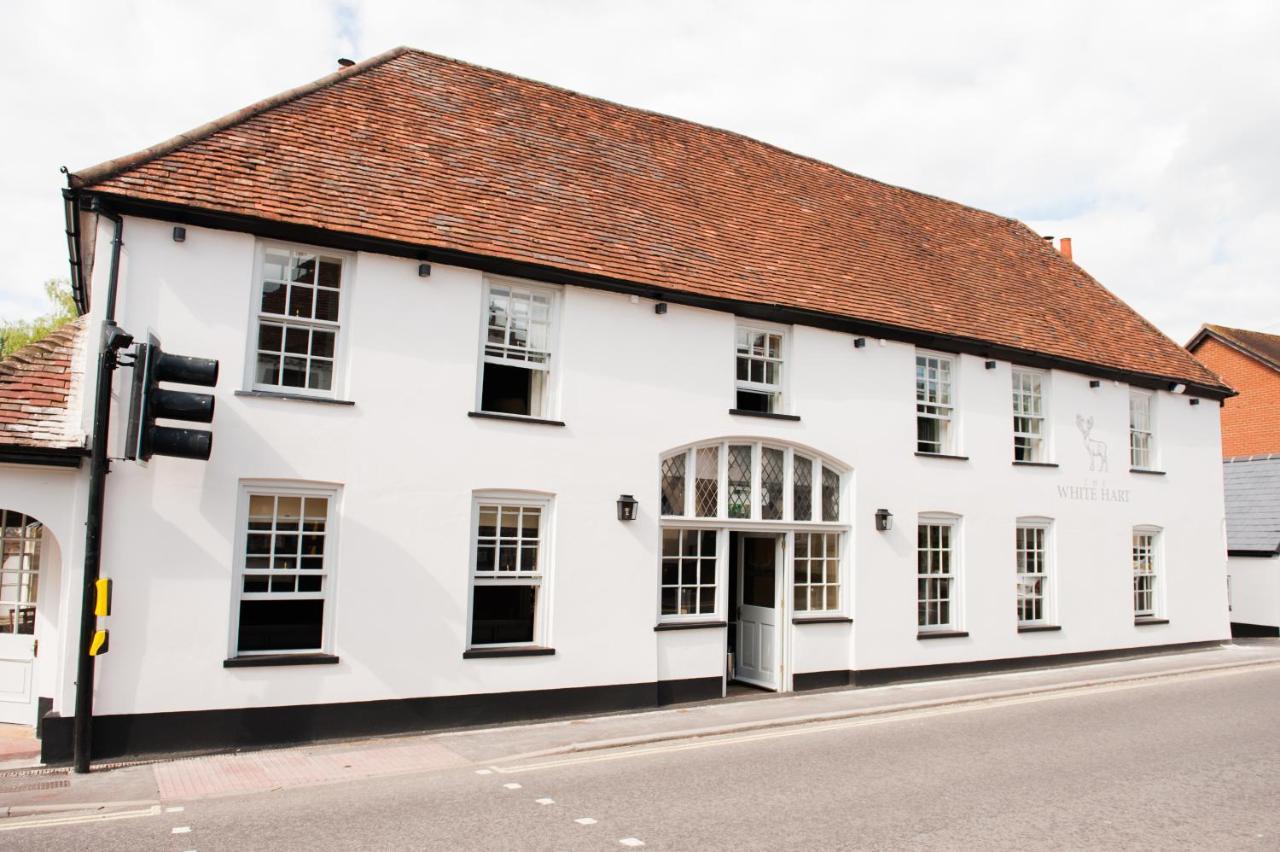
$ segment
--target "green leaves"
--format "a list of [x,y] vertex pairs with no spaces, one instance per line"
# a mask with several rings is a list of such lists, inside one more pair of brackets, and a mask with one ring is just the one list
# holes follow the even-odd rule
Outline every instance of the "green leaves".
[[43,284],[45,291],[53,309],[48,313],[32,320],[0,321],[0,359],[6,358],[19,349],[32,343],[37,342],[77,317],[77,313],[69,282],[65,279],[50,279]]

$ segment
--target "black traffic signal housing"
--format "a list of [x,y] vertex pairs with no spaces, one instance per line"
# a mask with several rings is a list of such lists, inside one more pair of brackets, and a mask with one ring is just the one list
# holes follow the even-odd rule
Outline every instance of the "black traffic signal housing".
[[156,455],[202,460],[210,458],[212,446],[211,431],[158,425],[156,420],[174,420],[198,423],[212,423],[215,401],[213,395],[185,390],[176,390],[161,385],[171,383],[209,387],[216,386],[219,369],[217,360],[177,355],[165,352],[153,336],[148,344],[139,344],[135,362],[128,431],[126,438],[126,457],[145,461]]

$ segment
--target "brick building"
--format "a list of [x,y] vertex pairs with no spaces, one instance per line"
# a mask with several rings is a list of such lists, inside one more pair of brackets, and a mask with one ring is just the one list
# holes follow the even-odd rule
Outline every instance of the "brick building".
[[1280,335],[1205,324],[1186,347],[1202,362],[1238,391],[1239,396],[1225,401],[1222,411],[1223,454],[1225,458],[1280,453]]

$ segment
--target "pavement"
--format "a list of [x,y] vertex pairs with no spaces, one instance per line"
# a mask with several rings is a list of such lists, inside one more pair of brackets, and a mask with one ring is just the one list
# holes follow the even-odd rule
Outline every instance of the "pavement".
[[145,815],[164,807],[216,798],[268,794],[327,785],[467,770],[480,775],[496,774],[503,764],[555,765],[561,761],[677,743],[785,731],[799,731],[954,708],[994,706],[1013,700],[1039,700],[1109,688],[1121,689],[1197,676],[1280,669],[1280,640],[1258,640],[1191,652],[1142,657],[1088,665],[1064,666],[995,675],[947,679],[873,688],[845,688],[795,694],[750,693],[741,697],[637,713],[622,713],[525,725],[336,742],[228,754],[164,758],[96,765],[93,773],[77,776],[65,767],[30,766],[0,771],[0,832],[26,821],[64,820],[134,813]]

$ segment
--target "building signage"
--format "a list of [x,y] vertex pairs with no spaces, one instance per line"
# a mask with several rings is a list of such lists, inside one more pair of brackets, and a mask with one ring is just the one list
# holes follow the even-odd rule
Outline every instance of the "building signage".
[[1059,484],[1057,488],[1059,497],[1066,500],[1105,503],[1128,503],[1130,499],[1130,489],[1120,489],[1111,487],[1104,481],[1100,479],[1086,480],[1079,484]]

